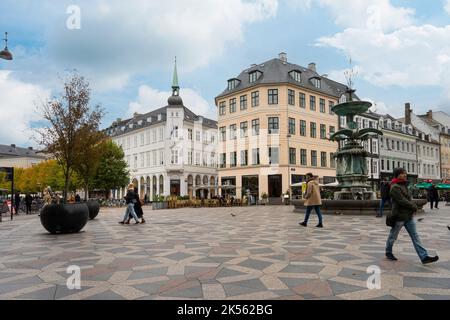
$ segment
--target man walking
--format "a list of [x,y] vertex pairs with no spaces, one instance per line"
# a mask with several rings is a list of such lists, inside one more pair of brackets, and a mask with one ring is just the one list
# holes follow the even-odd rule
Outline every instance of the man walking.
[[428,189],[428,195],[431,208],[432,211],[433,209],[433,207],[438,210],[439,210],[438,206],[439,202],[439,194],[435,184],[431,184],[433,185]]
[[396,261],[398,260],[393,254],[393,246],[402,228],[405,227],[412,241],[416,251],[423,264],[427,264],[435,262],[439,260],[439,256],[431,257],[429,256],[427,251],[422,244],[416,229],[416,225],[413,216],[417,211],[417,205],[412,200],[411,192],[408,189],[407,173],[405,169],[401,168],[396,168],[394,171],[394,178],[391,183],[390,195],[392,203],[392,216],[393,222],[391,223],[392,227],[386,245],[386,256],[389,260]]
[[319,220],[319,224],[315,227],[319,228],[323,228],[323,219],[321,214],[320,207],[322,205],[322,201],[320,193],[320,188],[317,176],[313,176],[312,172],[306,175],[307,181],[307,187],[305,197],[306,200],[304,204],[306,207],[306,214],[304,222],[298,224],[304,227],[307,227],[310,215],[314,208]]
[[31,195],[28,192],[25,197],[26,211],[26,215],[31,214],[31,208],[33,199]]
[[21,199],[20,194],[18,191],[15,195],[14,200],[14,204],[16,215],[20,214],[19,213],[20,203]]
[[382,182],[381,181],[380,188],[381,200],[380,205],[379,212],[376,217],[381,218],[383,215],[383,211],[386,204],[389,203],[389,205],[393,205],[391,204],[390,195],[390,184],[387,177],[386,176]]

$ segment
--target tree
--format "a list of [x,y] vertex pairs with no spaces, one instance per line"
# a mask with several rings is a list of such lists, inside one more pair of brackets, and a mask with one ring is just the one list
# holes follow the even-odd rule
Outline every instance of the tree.
[[129,173],[127,169],[127,164],[124,158],[124,153],[121,147],[117,145],[111,140],[106,140],[104,147],[104,153],[97,171],[97,173],[94,179],[94,183],[95,187],[99,189],[104,190],[108,193],[112,189],[117,189],[125,187],[129,181]]
[[70,179],[76,166],[83,162],[83,150],[89,146],[86,144],[85,137],[81,132],[87,128],[99,128],[100,122],[103,115],[103,111],[98,105],[93,108],[90,107],[90,92],[89,83],[81,76],[74,73],[70,78],[65,80],[63,93],[58,97],[49,102],[45,103],[41,106],[43,117],[48,123],[48,127],[36,130],[37,136],[37,141],[43,146],[45,151],[51,154],[62,167],[64,179],[63,199],[66,203],[69,187],[70,189]]

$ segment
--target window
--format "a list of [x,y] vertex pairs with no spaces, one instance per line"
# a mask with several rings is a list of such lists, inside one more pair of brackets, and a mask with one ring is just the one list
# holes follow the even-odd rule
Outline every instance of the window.
[[306,132],[306,121],[302,120],[300,120],[300,135],[306,137],[307,133]]
[[246,150],[242,150],[240,154],[240,165],[243,166],[247,166],[248,164],[248,151]]
[[289,134],[294,135],[295,135],[296,130],[295,126],[296,128],[296,120],[293,118],[289,118]]
[[157,161],[157,152],[155,151],[152,152],[153,166],[156,166],[158,162]]
[[172,149],[171,152],[171,164],[176,165],[174,164],[178,164],[178,150],[174,149]]
[[249,74],[249,82],[252,83],[256,81],[261,77],[262,73],[263,72],[258,71],[254,71]]
[[271,134],[278,134],[279,132],[279,118],[277,117],[269,117],[268,120],[268,133]]
[[387,171],[390,171],[390,161],[388,160],[386,161],[387,167]]
[[228,90],[232,90],[239,86],[241,81],[237,79],[232,79],[228,81]]
[[196,152],[195,162],[196,166],[200,166],[200,152]]
[[229,102],[229,112],[232,113],[236,112],[236,98],[232,98],[234,99],[230,99]]
[[269,105],[273,105],[278,104],[278,89],[269,89],[268,92],[268,103]]
[[311,122],[310,125],[310,136],[311,138],[315,138],[317,137],[316,128],[316,124],[315,122]]
[[160,150],[160,165],[164,165],[164,151],[162,150]]
[[334,126],[330,126],[329,129],[330,136],[334,134],[335,132],[335,127]]
[[230,155],[230,167],[236,167],[237,165],[237,152],[231,152]]
[[254,119],[256,120],[252,120],[252,135],[255,136],[259,135],[260,129],[260,123],[259,119]]
[[300,82],[301,82],[301,72],[296,70],[293,71],[292,72],[291,70],[290,75],[295,81]]
[[196,141],[199,142],[200,140],[200,131],[196,131]]
[[307,150],[305,149],[301,149],[300,152],[300,157],[301,165],[303,166],[307,166]]
[[397,150],[400,151],[400,143],[401,142],[397,141]]
[[384,171],[385,169],[385,161],[383,160],[381,160],[381,170]]
[[402,142],[402,151],[405,151],[405,142]]
[[332,109],[334,107],[334,103],[333,101],[329,101],[329,114],[334,115],[334,111],[333,113]]
[[143,132],[140,136],[140,145],[143,146],[145,141],[145,137]]
[[330,164],[331,168],[336,168],[336,162],[335,155],[334,153],[330,153]]
[[234,125],[230,125],[229,129],[230,131],[230,140],[236,140],[237,136],[236,138],[237,129],[236,124],[232,124]]
[[252,106],[253,107],[258,107],[259,105],[259,91],[256,91],[251,93],[251,97],[252,101],[251,100]]
[[322,125],[321,123],[320,128],[320,138],[323,139],[327,139],[326,130],[326,125]]
[[321,80],[317,78],[313,78],[312,81],[313,84],[316,88],[320,89],[321,87]]
[[326,113],[326,112],[325,100],[324,99],[320,99],[320,112],[322,113]]
[[146,154],[142,153],[140,155],[140,167],[143,168],[144,166],[145,155]]
[[327,167],[327,153],[325,152],[321,152],[321,167]]
[[220,141],[226,141],[226,127],[222,127],[218,130],[220,131],[219,134]]
[[188,165],[192,165],[193,163],[193,151],[191,150],[189,151],[188,152]]
[[138,142],[138,138],[136,134],[134,137],[134,146],[136,149]]
[[224,153],[220,154],[220,168],[226,168],[226,155],[227,154]]
[[295,91],[290,89],[288,89],[288,104],[291,105],[295,105]]
[[300,107],[304,109],[306,108],[306,95],[304,93],[300,93],[299,97],[300,103]]
[[146,152],[146,167],[150,167],[151,165],[151,152]]
[[290,165],[296,165],[296,149],[294,148],[290,148],[289,151],[289,161]]
[[279,148],[277,147],[269,147],[269,164],[279,164]]
[[314,96],[310,96],[310,110],[315,111],[316,109],[316,97]]
[[192,129],[188,129],[188,140],[191,140],[192,142],[193,138],[193,130]]
[[315,166],[316,168],[317,164],[317,151],[311,151],[311,166]]
[[226,102],[221,102],[219,105],[219,115],[225,115],[226,111]]
[[260,163],[260,149],[258,148],[252,150],[252,165],[259,165]]
[[242,138],[246,138],[248,135],[248,124],[247,122],[244,122],[240,123],[240,137]]
[[246,110],[247,108],[247,95],[244,95],[240,97],[240,110]]

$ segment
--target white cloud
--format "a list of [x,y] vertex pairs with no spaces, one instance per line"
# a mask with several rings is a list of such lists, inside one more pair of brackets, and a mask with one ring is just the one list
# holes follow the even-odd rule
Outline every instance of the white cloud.
[[[40,12],[41,8],[35,7],[37,15],[48,21],[45,28],[46,46],[39,55],[44,60],[52,60],[52,66],[59,71],[75,68],[92,80],[93,88],[103,90],[123,88],[131,77],[138,75],[146,75],[172,69],[173,56],[178,56],[182,70],[189,72],[208,65],[212,59],[223,54],[228,46],[237,45],[243,41],[245,27],[250,24],[265,20],[275,16],[278,6],[278,0],[210,0],[206,1],[196,0],[187,0],[183,1],[171,0],[162,1],[132,0],[126,2],[119,0],[101,0],[93,1],[81,0],[77,2],[81,9],[81,30],[70,30],[66,28],[64,3],[58,4],[53,9],[45,6],[46,12]],[[42,1],[47,4],[54,1]]]
[[394,30],[398,28],[410,25],[414,22],[414,16],[415,10],[410,8],[398,7],[393,6],[389,0],[372,0],[370,1],[364,0],[289,0],[290,4],[296,7],[304,10],[308,10],[315,6],[319,6],[329,11],[337,25],[346,28],[361,28],[388,31]]
[[15,144],[19,146],[35,146],[35,142],[31,138],[32,132],[30,128],[33,121],[38,121],[42,119],[35,108],[39,103],[44,102],[50,98],[50,91],[46,90],[39,86],[19,81],[14,79],[11,72],[2,70],[0,74],[0,144]]
[[[135,112],[143,114],[168,105],[167,101],[172,92],[159,91],[143,84],[139,89],[137,100],[130,103],[126,116],[131,117]],[[183,89],[180,90],[180,95],[183,100],[183,104],[196,114],[212,119],[216,119],[216,113],[215,109],[210,107],[209,103],[197,92],[189,88]]]
[[444,3],[444,8],[449,15],[450,15],[450,0],[446,0],[445,5]]

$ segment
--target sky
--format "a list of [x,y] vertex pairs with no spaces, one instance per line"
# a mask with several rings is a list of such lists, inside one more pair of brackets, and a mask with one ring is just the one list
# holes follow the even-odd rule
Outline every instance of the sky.
[[349,67],[350,57],[357,74],[354,81],[358,96],[374,103],[374,111],[402,118],[405,103],[410,102],[414,111],[421,114],[433,109],[450,112],[450,0],[164,0],[69,0],[1,0],[0,5],[0,33],[9,32],[8,46],[14,57],[13,61],[0,60],[0,144],[15,144],[19,146],[35,146],[32,129],[42,125],[38,106],[61,93],[62,79],[74,69],[89,80],[92,90],[92,105],[100,104],[107,112],[102,124],[103,129],[119,118],[129,117],[135,112],[144,113],[165,106],[170,95],[174,61],[176,55],[182,97],[185,105],[196,113],[217,120],[214,98],[226,88],[227,81],[254,63],[258,64],[277,57],[280,52],[286,52],[290,62],[306,67],[311,61],[317,64],[318,73],[327,75],[333,80],[346,83],[344,73]]

